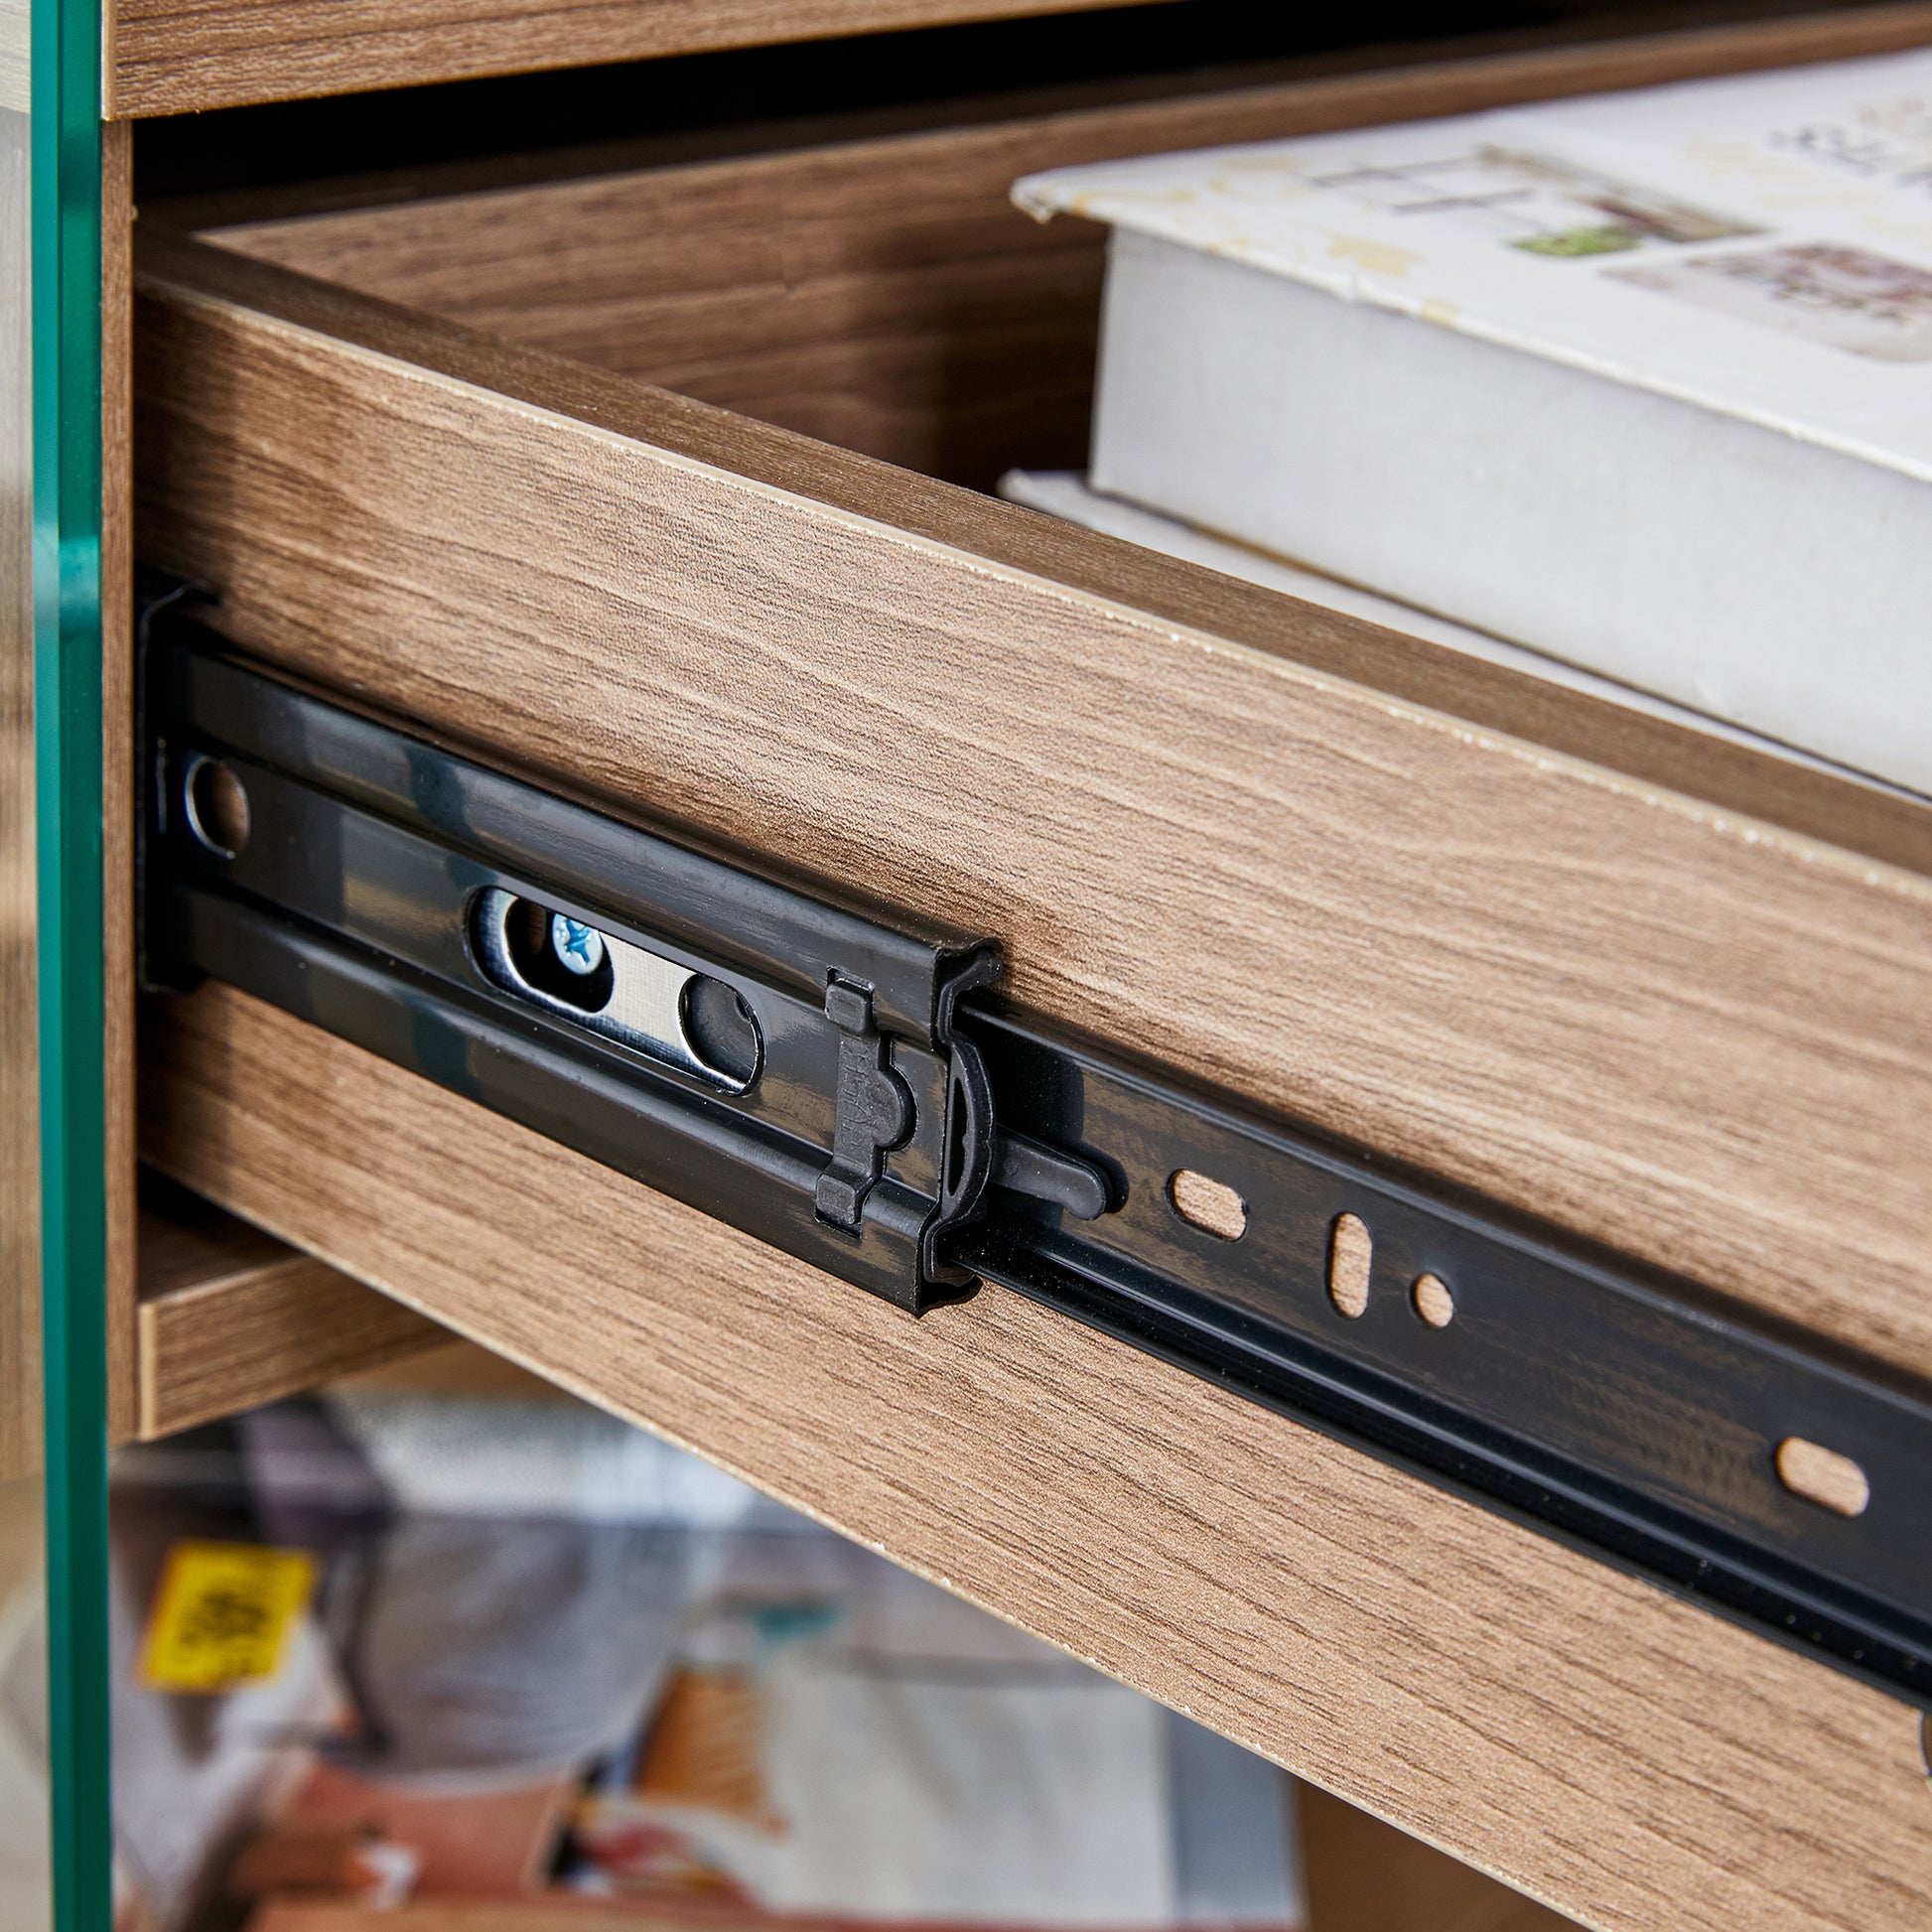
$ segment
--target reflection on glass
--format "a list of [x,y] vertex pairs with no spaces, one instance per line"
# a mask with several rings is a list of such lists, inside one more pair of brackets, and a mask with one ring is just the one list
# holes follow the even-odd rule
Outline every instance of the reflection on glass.
[[47,1721],[41,1484],[37,1473],[0,1483],[0,1932],[45,1932],[51,1921],[47,1764]]
[[36,1132],[35,885],[33,717],[31,248],[26,0],[0,0],[0,1476],[16,1473],[38,1458],[39,1410],[38,1171]]
[[118,1846],[125,1909],[159,1932],[283,1932],[290,1899],[374,1932],[395,1907],[489,1906],[492,1927],[561,1932],[572,1904],[597,1905],[585,1931],[793,1932],[810,1925],[1163,1932],[1195,1926],[1297,1932],[1306,1925],[1294,1781],[1277,1768],[700,1462],[564,1398],[424,1393],[377,1382],[279,1405],[122,1454],[115,1475],[111,1534]]

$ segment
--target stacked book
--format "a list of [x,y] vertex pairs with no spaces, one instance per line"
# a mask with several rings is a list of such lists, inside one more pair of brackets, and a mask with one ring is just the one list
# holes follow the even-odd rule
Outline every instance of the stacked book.
[[1932,51],[1398,126],[1062,170],[1019,182],[1014,198],[1035,215],[1082,214],[1112,227],[1090,479],[1094,489],[1901,785],[1932,792]]

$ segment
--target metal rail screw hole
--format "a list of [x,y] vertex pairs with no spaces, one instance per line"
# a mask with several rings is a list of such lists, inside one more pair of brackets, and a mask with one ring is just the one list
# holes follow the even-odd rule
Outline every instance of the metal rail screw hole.
[[1327,1294],[1332,1305],[1344,1317],[1359,1318],[1367,1309],[1373,1248],[1370,1233],[1363,1220],[1351,1213],[1342,1213],[1331,1225],[1327,1266]]
[[1789,1437],[1780,1442],[1775,1452],[1775,1469],[1784,1487],[1796,1496],[1850,1519],[1862,1515],[1869,1503],[1869,1482],[1863,1467],[1853,1459],[1800,1437]]
[[246,790],[229,765],[202,755],[191,763],[182,788],[190,831],[204,847],[220,857],[233,859],[246,845],[250,829],[250,813]]
[[681,1013],[689,1039],[703,1062],[741,1086],[749,1086],[758,1073],[762,1049],[761,1035],[750,1006],[736,990],[711,976],[697,974],[686,983],[681,996]]
[[1455,1310],[1453,1297],[1448,1285],[1434,1273],[1425,1272],[1416,1279],[1411,1292],[1411,1302],[1417,1315],[1432,1328],[1446,1328],[1453,1318]]
[[1179,1170],[1170,1177],[1168,1191],[1173,1210],[1187,1223],[1221,1239],[1230,1241],[1239,1239],[1247,1227],[1247,1206],[1233,1188],[1193,1170]]

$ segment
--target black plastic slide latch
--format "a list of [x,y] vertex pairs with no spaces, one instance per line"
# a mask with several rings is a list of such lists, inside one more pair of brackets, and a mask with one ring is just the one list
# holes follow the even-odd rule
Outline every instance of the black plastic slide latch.
[[945,1234],[974,1215],[995,1161],[989,1090],[974,1047],[952,1034],[959,995],[996,978],[1001,958],[991,941],[911,918],[887,921],[465,757],[244,661],[179,609],[154,615],[142,655],[146,757],[141,934],[143,982],[176,990],[212,975],[914,1311],[970,1292],[976,1279],[940,1257]]
[[841,901],[472,758],[244,661],[178,608],[152,612],[144,651],[143,975],[150,987],[182,989],[211,975],[916,1313],[992,1281],[1677,1589],[1773,1637],[1932,1707],[1932,1387],[1656,1269],[1218,1091],[987,998],[1002,961],[992,940]]

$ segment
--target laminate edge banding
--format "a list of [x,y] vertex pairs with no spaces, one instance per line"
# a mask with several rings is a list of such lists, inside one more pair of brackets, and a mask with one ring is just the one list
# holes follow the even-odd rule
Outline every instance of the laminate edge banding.
[[119,0],[112,13],[106,60],[109,112],[114,118],[147,116],[773,44],[1135,4],[1140,0]]
[[138,1302],[135,1321],[139,1398],[135,1437],[152,1440],[309,1390],[340,1376],[385,1363],[449,1339],[440,1325],[314,1257],[296,1253]]
[[[1000,936],[1020,1003],[1605,1241],[1920,1374],[1932,1373],[1932,1296],[1923,1239],[1932,1197],[1932,880],[1467,721],[1467,711],[1519,702],[1505,678],[1458,688],[1404,638],[669,396],[191,244],[168,244],[150,264],[141,338],[143,539],[154,560],[219,587],[229,632],[294,669],[502,756],[881,899]],[[1435,679],[1441,710],[1370,686]]]
[[106,1403],[109,1440],[125,1440],[135,1427],[138,1346],[134,1320],[139,1265],[136,1223],[134,829],[136,812],[135,752],[133,432],[133,129],[111,122],[102,128],[101,625],[103,952],[103,1102],[106,1213]]
[[1932,1812],[1913,1710],[1632,1578],[996,1289],[920,1321],[230,989],[211,986],[154,1011],[143,1034],[143,1149],[184,1180],[529,1368],[708,1457],[853,1537],[1588,1925],[1718,1932],[1902,1932],[1922,1926],[1932,1871]]
[[133,1239],[139,1254],[138,1297],[128,1314],[126,1344],[134,1358],[135,1403],[127,1416],[110,1419],[110,1441],[152,1440],[309,1389],[328,1379],[394,1360],[450,1338],[420,1314],[206,1200],[162,1181],[152,1172],[143,1173]]

